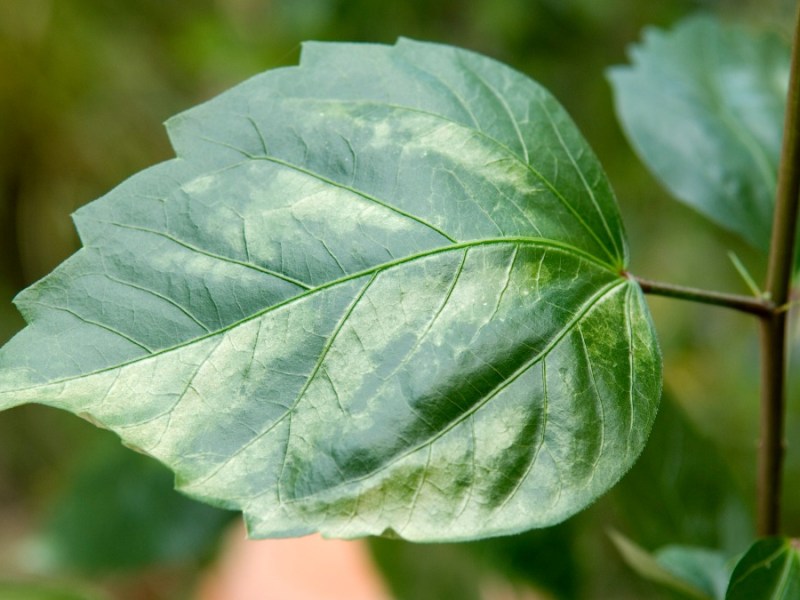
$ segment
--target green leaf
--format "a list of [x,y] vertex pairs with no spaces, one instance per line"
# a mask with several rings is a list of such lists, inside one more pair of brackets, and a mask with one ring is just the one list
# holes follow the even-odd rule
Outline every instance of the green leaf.
[[[688,579],[684,577],[685,569],[680,569],[676,572],[667,564],[663,564],[654,556],[618,532],[610,531],[609,536],[624,560],[631,568],[643,578],[663,586],[678,593],[683,597],[698,600],[711,600],[715,597],[708,593],[706,589],[696,584],[697,578]],[[685,568],[685,563],[680,566]]]
[[647,30],[642,44],[630,49],[632,66],[614,68],[610,72],[618,117],[635,150],[664,186],[677,198],[694,208],[719,225],[737,233],[756,247],[766,250],[769,245],[789,69],[789,46],[777,36],[753,33],[741,27],[724,25],[709,17],[694,17],[681,22],[672,31]]
[[800,541],[774,537],[760,540],[753,545],[735,567],[726,596],[726,600],[748,600],[757,598],[761,600],[792,600],[800,597]]
[[676,546],[661,547],[654,555],[659,565],[702,591],[708,596],[716,599],[723,600],[731,572],[728,559],[721,552],[698,547]]
[[34,401],[64,408],[117,432],[125,443],[156,457],[175,471],[182,491],[218,505],[244,510],[252,536],[291,536],[317,531],[340,538],[385,533],[416,540],[460,540],[509,533],[559,522],[589,504],[618,480],[640,453],[653,421],[660,392],[660,357],[641,289],[624,274],[628,254],[615,200],[599,163],[564,111],[543,88],[507,67],[464,50],[403,40],[396,45],[307,44],[300,66],[265,73],[168,122],[178,158],[145,171],[75,215],[84,249],[18,298],[17,304],[30,325],[0,353],[0,407]]

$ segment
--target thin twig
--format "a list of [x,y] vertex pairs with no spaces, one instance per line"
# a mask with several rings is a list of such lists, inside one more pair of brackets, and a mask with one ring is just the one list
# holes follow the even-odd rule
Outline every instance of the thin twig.
[[644,293],[663,296],[725,307],[762,317],[766,317],[773,314],[776,309],[775,303],[763,298],[711,291],[682,286],[630,276],[638,283]]

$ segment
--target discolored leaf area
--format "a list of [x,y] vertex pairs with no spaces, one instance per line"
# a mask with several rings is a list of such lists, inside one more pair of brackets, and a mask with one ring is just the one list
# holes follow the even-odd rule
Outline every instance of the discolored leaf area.
[[74,215],[84,248],[16,300],[29,325],[5,347],[0,358],[0,407],[37,402],[64,408],[118,433],[125,443],[158,458],[175,472],[180,490],[211,503],[244,511],[251,536],[260,537],[301,535],[314,531],[341,538],[384,533],[415,540],[462,540],[509,533],[556,523],[581,509],[614,484],[639,455],[652,424],[660,392],[660,356],[639,286],[625,276],[626,245],[613,194],[597,160],[563,109],[535,82],[492,60],[455,48],[402,40],[394,46],[306,43],[300,66],[264,73],[167,123],[178,158],[142,172]]
[[766,250],[769,245],[790,62],[788,43],[776,35],[752,32],[743,27],[727,25],[709,17],[694,17],[685,20],[669,31],[647,29],[643,42],[630,50],[632,66],[615,67],[610,73],[618,117],[631,143],[646,165],[676,198],[692,207],[717,224],[738,234],[756,247]]

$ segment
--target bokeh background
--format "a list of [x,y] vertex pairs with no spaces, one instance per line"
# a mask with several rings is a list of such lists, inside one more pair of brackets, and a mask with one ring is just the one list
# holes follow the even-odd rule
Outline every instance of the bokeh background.
[[[193,0],[5,0],[0,3],[0,338],[5,341],[24,325],[11,303],[14,294],[51,270],[79,247],[69,214],[140,169],[172,156],[161,122],[262,70],[297,63],[302,39],[392,42],[399,36],[450,43],[479,51],[514,66],[547,86],[568,109],[602,161],[617,193],[630,240],[633,272],[646,278],[747,293],[726,254],[732,249],[759,279],[764,270],[761,256],[668,197],[631,152],[617,124],[605,69],[626,61],[626,47],[637,40],[644,26],[668,27],[686,15],[703,11],[786,35],[795,0]],[[413,547],[393,541],[371,541],[372,554],[397,599],[486,598],[488,589],[538,588],[545,598],[659,598],[661,591],[636,579],[617,557],[604,531],[616,526],[649,549],[673,542],[742,551],[750,533],[757,436],[758,348],[753,320],[722,310],[653,298],[651,304],[664,352],[667,399],[647,454],[614,494],[557,528],[480,544]],[[119,446],[115,438],[66,413],[29,405],[0,414],[0,581],[38,580],[123,599],[193,598],[199,577],[219,560],[219,540],[236,515],[202,506],[171,492],[171,475],[155,463]],[[786,481],[786,530],[800,533],[800,452],[790,444]],[[799,393],[790,402],[789,438],[800,439]]]

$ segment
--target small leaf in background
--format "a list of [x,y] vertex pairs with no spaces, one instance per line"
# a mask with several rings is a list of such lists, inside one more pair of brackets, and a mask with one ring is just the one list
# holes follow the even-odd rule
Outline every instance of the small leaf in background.
[[721,552],[703,548],[680,546],[665,546],[654,553],[655,560],[663,567],[685,581],[690,583],[713,599],[723,600],[731,573],[732,565],[729,559]]
[[794,600],[800,597],[800,541],[776,537],[758,540],[737,564],[733,572],[725,600]]
[[615,198],[594,154],[559,104],[538,84],[497,62],[456,48],[403,40],[393,47],[361,44],[307,44],[300,66],[265,73],[170,121],[169,132],[179,158],[144,171],[75,215],[84,249],[16,299],[29,325],[0,352],[0,408],[36,401],[69,410],[118,433],[125,443],[154,456],[174,470],[181,490],[216,505],[243,510],[254,537],[293,536],[318,531],[333,537],[391,534],[418,541],[466,540],[552,525],[582,509],[615,484],[638,457],[647,438],[660,396],[661,368],[657,343],[640,288],[624,274],[628,252]]
[[[683,597],[698,600],[712,600],[716,598],[713,588],[701,584],[716,580],[714,575],[704,577],[699,575],[705,567],[709,566],[708,554],[703,553],[703,562],[696,564],[694,569],[688,569],[686,563],[694,559],[692,555],[683,550],[673,550],[670,557],[665,563],[621,534],[615,531],[610,531],[609,536],[624,560],[632,569],[642,577],[678,593]],[[682,557],[676,562],[677,553]],[[677,570],[673,570],[676,563],[679,565]],[[685,578],[688,571],[691,578]],[[716,562],[712,567],[717,567]]]
[[615,67],[610,72],[618,118],[633,146],[647,166],[675,197],[691,206],[719,225],[737,233],[756,247],[765,249],[769,246],[789,68],[789,45],[776,35],[754,33],[742,27],[725,25],[710,17],[694,17],[684,21],[668,32],[646,29],[643,42],[630,50],[632,66]]
[[224,528],[233,517],[233,513],[216,509],[189,499],[173,490],[173,477],[169,470],[152,459],[122,447],[114,435],[107,434],[92,445],[91,453],[77,469],[66,490],[53,500],[51,513],[35,546],[47,562],[42,567],[53,571],[74,570],[91,573],[124,571],[154,565],[172,565],[178,563],[192,563],[196,565],[211,555]]

